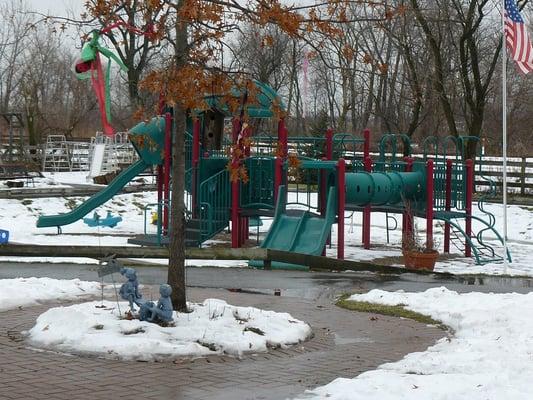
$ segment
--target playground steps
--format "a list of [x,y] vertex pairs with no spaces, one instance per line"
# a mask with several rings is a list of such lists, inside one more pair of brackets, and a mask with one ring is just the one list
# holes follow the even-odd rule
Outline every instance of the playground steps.
[[43,151],[43,156],[42,167],[43,171],[51,171],[55,172],[64,171],[71,171],[71,156],[66,139],[65,135],[48,135]]
[[[501,246],[496,249],[491,245],[487,244],[483,239],[482,231],[490,230],[496,233],[497,238],[502,240],[492,226],[482,230],[477,233],[472,232],[471,236],[468,239],[464,230],[462,229],[460,221],[466,219],[466,214],[462,213],[439,213],[439,218],[443,223],[441,227],[444,231],[444,223],[446,222],[450,223],[450,240],[452,245],[460,251],[464,252],[467,240],[472,248],[472,255],[475,259],[477,264],[483,265],[492,262],[502,262],[504,258],[500,255],[504,252],[503,246]],[[447,218],[442,217],[446,214]],[[478,221],[484,221],[479,219],[478,219]]]
[[[503,262],[503,257],[499,255],[495,249],[490,245],[484,242],[479,240],[478,235],[473,232],[470,239],[471,239],[472,244],[471,244],[474,257],[475,257],[474,246],[478,256],[476,261],[480,264],[485,264],[491,262]],[[451,232],[450,239],[453,245],[460,251],[464,251],[466,244],[464,237],[461,231],[457,229],[454,225],[451,225]],[[503,247],[501,251],[503,254]]]
[[[198,219],[190,219],[186,221],[185,228],[185,247],[198,247],[205,241],[212,237],[205,237],[202,233],[201,224],[202,226],[202,221]],[[169,246],[169,236],[160,235],[159,239],[157,234],[144,234],[142,235],[137,235],[128,239],[128,243],[143,246]]]

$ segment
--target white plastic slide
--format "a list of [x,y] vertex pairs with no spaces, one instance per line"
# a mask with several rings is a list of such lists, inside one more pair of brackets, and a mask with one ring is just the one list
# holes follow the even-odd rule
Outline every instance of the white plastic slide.
[[101,172],[104,158],[105,148],[106,144],[95,144],[93,150],[88,178],[93,178],[93,177],[101,175]]

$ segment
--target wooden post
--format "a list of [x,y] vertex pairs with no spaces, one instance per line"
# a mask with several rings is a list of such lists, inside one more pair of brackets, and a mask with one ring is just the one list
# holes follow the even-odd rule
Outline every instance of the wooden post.
[[524,157],[522,157],[521,162],[521,169],[520,178],[521,186],[520,191],[522,196],[525,195],[526,181],[526,160],[528,160]]

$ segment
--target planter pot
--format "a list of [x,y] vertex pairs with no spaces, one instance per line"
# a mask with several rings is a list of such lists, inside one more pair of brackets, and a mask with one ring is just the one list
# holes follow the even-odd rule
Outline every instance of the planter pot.
[[438,251],[434,250],[430,252],[426,252],[410,251],[407,250],[403,252],[404,259],[404,263],[406,268],[415,269],[433,270],[437,259],[439,254]]

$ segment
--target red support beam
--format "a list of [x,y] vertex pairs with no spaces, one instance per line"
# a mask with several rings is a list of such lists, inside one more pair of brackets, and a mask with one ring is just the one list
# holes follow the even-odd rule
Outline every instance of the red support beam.
[[161,227],[163,211],[162,200],[163,202],[163,166],[158,164],[157,169],[157,174],[156,178],[157,182],[157,205],[158,203],[157,212],[157,222],[158,230],[160,226]]
[[363,132],[364,141],[363,154],[363,159],[370,157],[370,129],[365,129]]
[[[363,247],[366,249],[370,249],[370,244],[371,222],[371,206],[369,205],[364,207],[363,211],[362,232],[362,237]],[[364,160],[364,168],[366,172],[372,172],[372,161],[370,157],[366,157]]]
[[[413,222],[414,224],[413,218],[412,209],[410,210],[404,210],[402,217],[402,246],[406,245],[406,239],[412,237],[413,233]],[[405,168],[405,172],[412,172],[413,166],[413,159],[409,157],[404,157],[406,163]]]
[[[231,188],[231,236],[232,248],[239,248],[241,244],[241,239],[240,235],[241,229],[241,223],[239,214],[240,200],[240,181],[231,181]],[[234,116],[232,123],[232,138],[234,147],[238,144],[239,135],[241,130],[242,124],[241,120]],[[234,152],[232,155],[232,168],[238,168],[240,161]]]
[[[465,232],[469,240],[472,236],[472,217],[471,219],[472,211],[473,194],[474,184],[474,165],[472,159],[468,159],[465,163],[466,175],[466,185],[465,208],[466,213],[465,226]],[[465,257],[471,257],[471,248],[468,242],[469,241],[465,241]]]
[[287,143],[288,137],[288,131],[285,125],[284,119],[280,118],[278,122],[278,140],[279,152],[278,156],[280,156],[283,160],[287,157],[288,151],[288,147]]
[[235,144],[236,144],[238,140],[238,136],[240,132],[241,128],[241,122],[238,117],[234,117],[232,121],[232,143]]
[[163,211],[163,234],[166,235],[168,234],[169,221],[170,195],[170,180],[171,172],[170,168],[172,155],[171,151],[172,143],[172,139],[171,135],[172,129],[172,123],[173,123],[171,114],[167,112],[165,115],[165,135],[164,158],[164,170],[163,174],[164,180],[163,185],[163,204],[164,202]]
[[192,154],[192,175],[191,186],[192,208],[192,214],[193,218],[197,218],[198,194],[198,172],[200,157],[200,132],[201,126],[200,119],[196,118],[193,122],[193,131]]
[[433,248],[433,213],[434,185],[434,163],[432,159],[429,159],[426,164],[426,229],[426,248]]
[[[446,162],[445,200],[445,211],[451,211],[451,202],[452,176],[453,162],[451,159],[447,159]],[[444,252],[449,254],[450,250],[450,233],[451,227],[449,223],[445,221],[444,230]]]
[[231,212],[231,220],[232,224],[231,229],[231,234],[232,248],[240,248],[240,229],[239,206],[239,182],[234,180],[231,184],[232,203]]
[[338,215],[338,228],[337,251],[337,259],[344,259],[344,225],[345,203],[346,190],[345,173],[346,170],[345,165],[345,160],[342,158],[338,160],[337,166],[338,184],[338,195],[337,193],[338,201],[337,213]]
[[329,128],[326,132],[326,142],[325,157],[328,161],[333,159],[333,129]]
[[275,159],[274,170],[274,201],[277,202],[279,190],[280,185],[282,184],[282,177],[283,161],[280,157],[276,157]]

